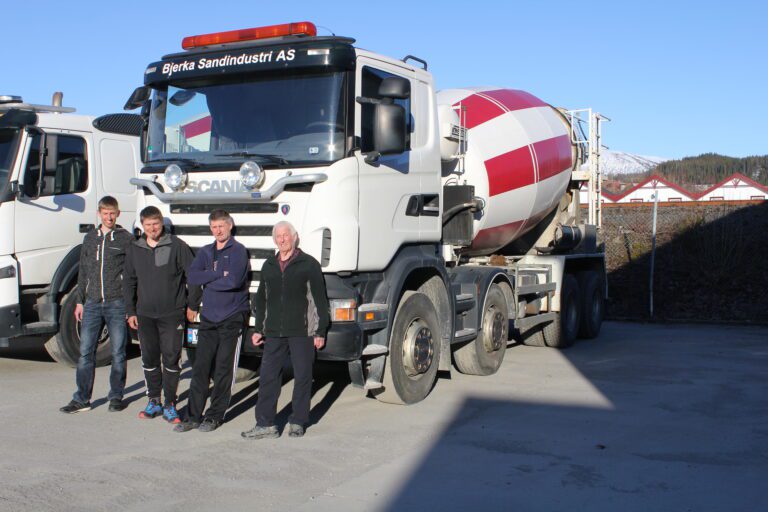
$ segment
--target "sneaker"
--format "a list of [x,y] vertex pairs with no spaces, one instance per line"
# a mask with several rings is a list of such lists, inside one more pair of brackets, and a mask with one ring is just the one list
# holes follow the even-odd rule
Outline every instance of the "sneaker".
[[251,429],[247,431],[241,433],[241,436],[246,439],[252,440],[268,438],[278,438],[280,434],[276,426],[270,426],[266,427],[257,425]]
[[199,426],[199,431],[204,432],[211,432],[217,429],[223,422],[219,420],[212,418],[205,418]]
[[60,408],[60,412],[69,414],[88,411],[92,408],[89,401],[84,403],[73,400],[66,405]]
[[291,423],[290,425],[289,423],[289,437],[300,437],[304,436],[305,432],[305,430],[303,426],[299,424],[295,424]]
[[198,429],[201,423],[194,421],[186,420],[175,425],[174,430],[175,432],[182,433],[187,432],[194,429]]
[[150,398],[147,405],[144,410],[139,412],[139,418],[146,419],[151,419],[163,413],[163,409],[160,405],[158,400],[154,398]]
[[177,411],[174,404],[170,403],[165,405],[163,409],[163,418],[168,422],[172,424],[178,424],[182,422]]
[[122,399],[115,398],[110,400],[109,399],[109,404],[108,411],[111,412],[119,412],[125,409],[125,404],[124,404]]

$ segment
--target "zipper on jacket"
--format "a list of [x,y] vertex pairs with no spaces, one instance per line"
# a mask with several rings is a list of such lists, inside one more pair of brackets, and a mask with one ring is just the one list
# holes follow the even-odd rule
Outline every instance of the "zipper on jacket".
[[101,290],[102,302],[106,302],[104,291],[104,267],[105,251],[106,235],[102,234],[102,238],[103,238],[101,246],[101,250],[100,281]]
[[[284,331],[283,327],[284,323],[284,319],[286,315],[286,312],[284,300],[285,296],[284,281],[285,272],[284,269],[281,273],[281,312],[280,319],[281,317],[280,330],[280,336],[283,336]],[[288,265],[286,265],[285,268],[287,270]],[[278,263],[278,269],[279,267],[279,261]]]

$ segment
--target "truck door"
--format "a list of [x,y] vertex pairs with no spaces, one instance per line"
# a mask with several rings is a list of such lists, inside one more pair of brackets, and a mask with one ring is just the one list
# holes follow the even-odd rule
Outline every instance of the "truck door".
[[89,169],[92,155],[90,148],[91,136],[86,133],[66,133],[48,132],[45,137],[44,157],[45,163],[40,197],[32,197],[37,189],[40,169],[40,158],[43,135],[31,132],[26,140],[25,157],[20,183],[24,192],[16,203],[14,227],[16,253],[20,267],[20,281],[22,285],[48,284],[61,261],[72,248],[81,243],[85,231],[96,223],[96,184]]
[[[373,149],[372,133],[374,105],[365,103],[356,105],[355,134],[359,138],[361,150],[357,155],[359,166],[359,247],[358,270],[382,270],[403,244],[420,241],[420,220],[418,216],[405,215],[410,198],[420,194],[423,171],[421,164],[421,150],[411,148],[410,140],[405,152],[399,155],[381,156],[376,162],[367,163],[364,156]],[[400,76],[409,80],[414,91],[412,72],[400,67],[359,56],[356,80],[356,97],[378,98],[378,86],[385,77]],[[394,101],[405,108],[409,131],[413,131],[414,121],[411,109],[411,98]]]

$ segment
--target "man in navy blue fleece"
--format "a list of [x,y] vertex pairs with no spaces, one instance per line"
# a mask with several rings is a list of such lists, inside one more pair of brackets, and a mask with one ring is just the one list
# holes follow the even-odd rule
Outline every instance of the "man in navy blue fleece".
[[[186,420],[175,427],[176,432],[185,432],[195,428],[203,432],[210,432],[218,428],[223,422],[225,413],[230,401],[235,367],[237,363],[241,337],[249,312],[248,282],[250,269],[248,250],[231,236],[233,221],[229,213],[223,210],[214,210],[209,217],[209,225],[215,241],[199,250],[188,271],[188,283],[203,286],[202,306],[195,362],[193,366],[187,410]],[[208,410],[203,414],[212,372],[214,383]]]

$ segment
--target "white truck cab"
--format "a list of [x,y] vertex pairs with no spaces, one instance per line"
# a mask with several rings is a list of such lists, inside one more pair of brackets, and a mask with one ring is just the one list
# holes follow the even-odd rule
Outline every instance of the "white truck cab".
[[[61,95],[57,92],[51,105],[26,104],[19,96],[0,96],[0,223],[4,228],[0,237],[0,346],[8,346],[19,336],[38,336],[47,341],[46,349],[55,360],[75,366],[79,354],[78,326],[74,320],[74,289],[76,285],[81,244],[85,233],[98,224],[97,203],[104,195],[114,196],[119,202],[122,213],[118,223],[131,229],[135,215],[137,189],[128,182],[135,175],[139,164],[139,134],[142,124],[140,116],[122,114],[95,117],[71,114],[75,109],[60,106]],[[108,362],[110,356],[107,337],[103,335],[97,357],[100,364]]]

